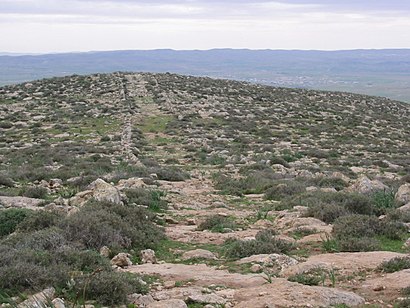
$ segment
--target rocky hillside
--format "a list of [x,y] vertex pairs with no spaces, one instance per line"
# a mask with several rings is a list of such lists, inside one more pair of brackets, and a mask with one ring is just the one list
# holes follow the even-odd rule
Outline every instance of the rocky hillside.
[[270,87],[239,82],[165,74],[114,73],[49,79],[0,88],[0,278],[0,302],[5,306],[33,307],[41,302],[48,307],[94,306],[165,307],[410,307],[410,259],[408,255],[410,222],[410,105],[386,99],[353,94]]

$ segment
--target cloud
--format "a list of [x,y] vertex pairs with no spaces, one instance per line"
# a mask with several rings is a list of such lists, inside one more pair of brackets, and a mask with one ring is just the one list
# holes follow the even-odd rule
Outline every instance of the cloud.
[[377,0],[354,1],[350,0],[339,1],[323,0],[279,0],[275,1],[263,0],[252,1],[240,0],[233,1],[223,0],[80,0],[0,0],[0,37],[14,37],[14,40],[0,40],[0,50],[34,52],[80,50],[171,48],[180,49],[204,49],[220,47],[247,48],[286,48],[319,49],[375,48],[390,47],[410,47],[410,35],[402,29],[410,29],[410,4],[396,0],[385,1]]

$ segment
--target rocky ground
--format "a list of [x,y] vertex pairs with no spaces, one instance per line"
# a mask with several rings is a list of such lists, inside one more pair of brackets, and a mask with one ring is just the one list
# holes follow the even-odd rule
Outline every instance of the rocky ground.
[[[408,256],[408,233],[410,225],[410,105],[385,99],[352,94],[265,87],[237,82],[164,74],[115,73],[107,75],[75,76],[45,80],[0,88],[0,212],[15,208],[75,215],[90,199],[125,206],[142,205],[155,215],[155,223],[161,226],[166,236],[154,250],[115,249],[107,244],[93,247],[110,260],[116,271],[155,277],[146,294],[129,294],[127,302],[134,307],[408,307],[410,294],[403,289],[410,286],[410,260]],[[71,300],[49,286],[47,290],[20,303],[20,307],[32,307],[53,297],[55,307],[71,306]],[[2,241],[13,235],[2,235]],[[99,305],[91,301],[87,305]]]

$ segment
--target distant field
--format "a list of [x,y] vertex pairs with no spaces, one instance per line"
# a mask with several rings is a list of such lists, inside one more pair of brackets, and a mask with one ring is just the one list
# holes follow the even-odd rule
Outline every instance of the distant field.
[[149,51],[117,51],[16,56],[0,55],[0,85],[10,84],[48,77],[76,74],[102,73],[118,71],[167,72],[241,80],[278,86],[354,92],[364,94],[388,97],[395,100],[410,102],[410,49],[386,50],[319,51],[253,50],[243,50],[219,49],[218,50],[198,51],[153,50]]

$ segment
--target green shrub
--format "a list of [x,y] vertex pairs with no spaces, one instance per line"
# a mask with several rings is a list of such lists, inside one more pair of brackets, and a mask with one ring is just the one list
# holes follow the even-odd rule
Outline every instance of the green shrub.
[[177,167],[168,166],[166,167],[158,167],[150,168],[150,172],[156,174],[159,180],[173,181],[177,182],[179,181],[183,181],[190,178],[189,174],[186,172],[182,170]]
[[343,189],[347,186],[346,182],[342,179],[338,178],[320,177],[316,177],[311,180],[312,181],[314,186],[322,187],[327,188],[334,188],[338,191],[342,190]]
[[326,269],[321,268],[317,267],[319,268],[314,268],[304,272],[293,275],[288,278],[289,281],[311,286],[324,285],[326,279],[327,273]]
[[[94,274],[81,277],[75,279],[75,284],[74,289],[76,294],[83,300],[94,300],[103,305],[115,306],[127,303],[127,295],[134,293],[144,294],[148,291],[146,286],[137,275],[119,272],[107,271],[102,271]],[[81,298],[85,291],[85,298]]]
[[275,233],[271,230],[264,230],[259,232],[254,240],[246,240],[228,239],[225,243],[225,253],[227,257],[234,258],[242,258],[257,254],[288,253],[294,246],[292,243],[279,239],[274,236]]
[[141,188],[136,188],[134,189],[126,189],[124,192],[128,199],[128,204],[134,203],[138,205],[142,205],[147,206],[150,210],[154,211],[158,211],[162,210],[167,209],[168,202],[162,198],[165,196],[165,192],[157,190],[153,190]]
[[376,239],[371,237],[363,237],[357,238],[351,237],[353,238],[342,238],[337,240],[337,246],[340,252],[341,251],[350,252],[354,252],[373,251],[380,250],[381,248],[380,242]]
[[332,223],[338,218],[349,214],[349,212],[345,207],[335,204],[329,204],[319,203],[317,204],[312,206],[308,208],[307,215],[306,213],[307,216],[316,218],[324,222],[329,224]]
[[44,199],[47,195],[48,192],[46,188],[45,187],[35,186],[33,187],[28,187],[22,190],[21,195],[27,197],[31,198]]
[[409,269],[410,267],[410,257],[397,257],[383,262],[378,268],[378,270],[388,273],[391,273],[405,269]]
[[10,187],[14,187],[14,181],[9,177],[5,175],[1,174],[0,175],[0,186]]
[[372,237],[378,234],[378,230],[380,229],[380,223],[377,217],[373,216],[362,215],[356,214],[351,215],[343,216],[335,220],[332,233],[336,238],[357,237]]
[[391,191],[379,191],[372,194],[371,198],[372,202],[374,205],[376,209],[376,214],[379,215],[386,214],[387,211],[396,207],[395,196],[393,192]]
[[380,229],[379,233],[385,236],[389,239],[394,240],[402,240],[405,235],[406,235],[407,231],[407,227],[404,226],[401,222],[385,219],[380,222]]
[[296,181],[287,181],[289,182],[279,184],[274,186],[273,186],[266,191],[265,195],[265,199],[270,200],[280,200],[286,197],[296,195],[301,193],[305,191],[306,189],[305,185]]
[[226,228],[227,229],[235,230],[238,226],[234,220],[233,218],[219,215],[208,216],[203,222],[201,222],[197,229],[202,231],[203,230],[209,230],[213,232],[217,232],[221,233],[226,232]]
[[25,217],[23,221],[18,224],[17,230],[23,232],[31,232],[49,228],[56,225],[62,219],[62,215],[57,213],[44,211],[34,211],[36,212],[31,212]]
[[60,225],[68,239],[82,244],[84,247],[98,250],[103,246],[119,248],[129,248],[133,247],[137,249],[154,248],[158,241],[163,238],[163,231],[152,223],[154,216],[141,207],[135,206],[125,206],[102,202],[91,201],[87,204],[78,212],[67,217]]
[[28,216],[31,211],[24,209],[7,209],[5,210],[0,210],[0,237],[2,237],[10,234],[14,232],[19,224],[20,223]]

